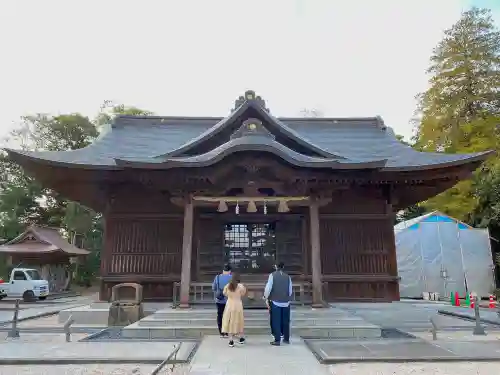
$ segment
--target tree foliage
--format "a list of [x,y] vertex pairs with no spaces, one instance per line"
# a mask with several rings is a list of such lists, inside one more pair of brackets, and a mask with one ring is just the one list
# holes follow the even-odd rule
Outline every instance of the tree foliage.
[[[77,282],[87,285],[96,274],[99,266],[103,230],[102,225],[102,215],[76,202],[68,201],[59,196],[56,192],[42,186],[35,180],[26,174],[19,166],[8,159],[5,154],[0,154],[0,238],[7,240],[11,240],[21,233],[29,224],[47,225],[62,228],[67,235],[68,240],[78,246],[86,248],[92,252],[80,270]],[[11,134],[8,140],[26,150],[61,151],[74,150],[86,147],[96,139],[99,134],[99,128],[106,123],[112,121],[118,114],[129,114],[138,115],[151,113],[136,108],[119,105],[103,107],[94,119],[75,113],[53,116],[46,114],[38,114],[22,117],[19,125]]]
[[421,121],[417,130],[417,145],[423,149],[432,151],[439,150],[450,152],[460,151],[462,143],[469,135],[471,129],[464,125],[480,120],[487,124],[500,115],[500,100],[499,96],[500,80],[500,32],[496,29],[489,10],[473,8],[463,14],[459,21],[445,32],[445,36],[434,50],[428,72],[431,76],[429,89],[420,95],[419,112]]
[[398,213],[397,214],[395,218],[395,224],[418,217],[424,215],[427,211],[425,207],[423,205],[419,204],[415,204],[403,210]]
[[121,115],[142,116],[153,115],[153,112],[145,110],[143,110],[133,106],[126,106],[122,104],[115,104],[110,101],[105,101],[101,107],[100,111],[98,115],[95,120],[95,125],[99,128],[104,125],[111,123],[115,117]]
[[[415,147],[423,151],[439,151],[449,153],[462,153],[483,151],[491,149],[499,150],[500,98],[500,32],[495,26],[489,10],[474,8],[464,12],[458,22],[445,32],[444,38],[433,51],[428,72],[430,76],[430,88],[419,96],[419,105],[417,111],[418,125],[416,130]],[[485,182],[483,175],[491,169],[492,173],[496,173],[497,159],[491,159],[482,170],[476,172],[472,180],[461,182],[452,188],[422,204],[429,210],[437,209],[461,220],[471,221],[473,212],[477,211],[483,199],[481,195],[484,190],[480,185]]]
[[308,108],[304,108],[300,110],[300,114],[302,117],[309,118],[319,118],[324,117],[324,115],[322,111],[318,109],[314,108],[310,109]]

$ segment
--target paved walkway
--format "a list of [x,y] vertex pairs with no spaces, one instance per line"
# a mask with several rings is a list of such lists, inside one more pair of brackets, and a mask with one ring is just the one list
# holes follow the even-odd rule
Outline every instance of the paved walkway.
[[318,375],[329,374],[327,366],[321,365],[314,356],[300,339],[292,339],[291,345],[276,347],[269,346],[270,336],[250,336],[247,343],[243,346],[229,347],[226,339],[222,339],[217,336],[206,336],[194,357],[191,371],[191,375],[252,375],[256,374],[291,375],[313,374]]
[[[145,362],[158,364],[165,360],[174,349],[178,342],[74,342],[64,343],[64,335],[44,334],[38,334],[35,339],[32,335],[24,335],[17,339],[5,339],[0,342],[0,366],[12,363],[42,363],[49,361],[55,364],[62,363],[101,362],[121,362],[136,363]],[[177,361],[187,361],[196,345],[194,342],[183,342],[176,357]],[[79,339],[84,335],[74,335]]]
[[[48,315],[57,313],[62,310],[73,308],[91,303],[89,299],[84,297],[72,297],[74,298],[61,299],[57,301],[57,303],[44,304],[39,302],[31,304],[29,308],[20,309],[19,314],[19,319],[29,319]],[[3,310],[5,311],[0,311],[0,326],[11,322],[13,317],[14,311],[7,311]]]
[[[460,316],[471,319],[475,319],[474,309],[463,307],[444,306],[439,310],[441,313],[444,312],[450,313],[456,316]],[[498,324],[500,325],[500,318],[499,314],[498,314],[500,310],[494,309],[486,309],[482,308],[480,311],[480,317],[483,322],[487,323]]]

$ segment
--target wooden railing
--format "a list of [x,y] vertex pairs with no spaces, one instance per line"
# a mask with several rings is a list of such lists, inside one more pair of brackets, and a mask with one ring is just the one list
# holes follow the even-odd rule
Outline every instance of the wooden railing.
[[[191,282],[190,289],[189,303],[194,305],[205,304],[214,304],[214,293],[212,290],[212,283],[208,282]],[[247,289],[247,294],[243,300],[244,306],[248,308],[255,307],[265,307],[265,302],[263,299],[263,295],[265,284],[261,282],[257,283],[246,283],[244,284]],[[303,305],[311,304],[312,300],[312,287],[310,282],[294,282],[292,286],[292,295],[291,302],[295,305]],[[180,297],[180,282],[175,282],[173,286],[173,306],[178,308]]]

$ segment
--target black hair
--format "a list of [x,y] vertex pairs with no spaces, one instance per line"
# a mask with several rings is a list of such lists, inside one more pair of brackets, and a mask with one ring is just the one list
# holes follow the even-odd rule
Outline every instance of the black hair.
[[231,271],[231,265],[229,264],[225,264],[223,268],[224,273],[225,272],[227,272]]
[[278,267],[276,268],[280,270],[284,269],[284,262],[279,262],[276,266]]

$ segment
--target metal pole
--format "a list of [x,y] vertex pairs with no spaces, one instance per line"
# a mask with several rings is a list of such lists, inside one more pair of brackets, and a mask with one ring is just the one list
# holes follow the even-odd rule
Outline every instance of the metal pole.
[[476,323],[473,331],[473,335],[482,335],[482,336],[486,335],[486,333],[482,325],[481,324],[479,310],[479,299],[477,296],[473,296],[475,303],[474,307],[475,323]]
[[72,315],[70,315],[68,319],[64,324],[63,329],[65,333],[66,338],[66,342],[71,342],[71,326],[74,322],[74,320],[72,317]]
[[[418,238],[421,261],[421,272],[424,279],[424,292],[429,292],[428,287],[427,268],[425,262],[425,258],[423,249],[422,238],[422,223],[418,223],[418,230],[419,240]],[[406,223],[405,226],[406,228]]]
[[[177,355],[181,347],[182,343],[182,342],[175,346],[174,345],[174,349],[165,360],[158,365],[151,373],[150,375],[157,375],[163,368],[169,362],[173,360],[173,364],[174,368],[177,361]],[[172,369],[171,368],[173,374],[173,367]]]
[[15,308],[12,322],[12,326],[11,330],[8,333],[7,337],[12,338],[19,338],[20,336],[19,331],[17,327],[19,310],[20,300],[16,298],[15,304]]
[[431,316],[430,320],[432,327],[431,331],[432,333],[433,341],[436,341],[437,339],[437,332],[438,328],[436,323],[433,316],[432,318]]
[[[439,242],[441,258],[441,271],[445,271],[446,270],[444,262],[444,257],[442,241],[440,229],[439,221],[437,221],[438,243]],[[447,278],[443,278],[444,296],[448,295],[447,294]]]
[[467,294],[469,293],[468,286],[466,268],[466,266],[464,258],[463,249],[461,241],[460,230],[460,224],[457,220],[456,226],[457,224],[457,237],[460,250],[462,266],[462,268],[464,279],[464,283],[465,293]]

